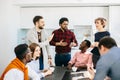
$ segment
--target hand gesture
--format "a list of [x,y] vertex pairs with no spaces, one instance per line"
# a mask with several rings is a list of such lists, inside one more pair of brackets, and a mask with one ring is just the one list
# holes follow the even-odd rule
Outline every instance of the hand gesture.
[[72,69],[72,65],[69,63],[67,67],[67,69],[71,70]]
[[63,42],[63,41],[62,39],[59,43],[59,46],[67,46],[69,44],[67,42]]
[[93,67],[87,67],[87,69],[90,74],[90,79],[92,79],[93,80],[95,75],[95,73]]
[[48,69],[44,74],[46,75],[44,76],[51,75],[52,74],[52,70]]
[[76,45],[75,40],[72,40],[74,41],[70,43],[70,47],[75,47],[77,44]]
[[52,61],[52,59],[50,58],[48,58],[48,64],[51,66],[53,66]]
[[54,35],[53,33],[52,35],[48,37],[48,38],[49,43],[52,39]]

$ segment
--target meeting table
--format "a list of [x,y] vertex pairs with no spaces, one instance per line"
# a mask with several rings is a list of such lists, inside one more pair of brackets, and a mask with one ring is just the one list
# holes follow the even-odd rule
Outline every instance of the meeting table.
[[55,67],[54,73],[53,71],[52,75],[47,76],[44,78],[42,79],[45,80],[90,80],[89,77],[90,76],[88,71],[86,70],[75,71],[69,70],[65,67],[61,67],[55,66],[54,69]]

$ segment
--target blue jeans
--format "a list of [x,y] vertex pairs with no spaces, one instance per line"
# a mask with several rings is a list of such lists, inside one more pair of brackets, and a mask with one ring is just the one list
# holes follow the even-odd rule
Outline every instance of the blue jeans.
[[55,58],[55,65],[58,66],[64,66],[62,65],[67,66],[69,61],[70,61],[71,57],[71,56],[70,52],[66,53],[56,53]]
[[43,57],[44,56],[40,56],[39,61],[39,69],[42,70],[44,69]]

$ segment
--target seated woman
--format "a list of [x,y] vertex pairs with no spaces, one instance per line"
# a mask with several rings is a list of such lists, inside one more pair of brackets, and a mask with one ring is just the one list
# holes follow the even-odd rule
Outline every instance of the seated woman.
[[29,47],[32,52],[32,61],[27,64],[28,69],[28,73],[29,77],[33,80],[40,80],[40,78],[42,78],[48,75],[52,74],[52,71],[48,69],[48,70],[43,71],[43,72],[39,70],[39,62],[40,52],[41,54],[40,50],[40,46],[38,44],[34,43],[32,43]]
[[79,69],[87,69],[87,67],[92,67],[92,55],[89,51],[88,53],[87,50],[90,46],[91,44],[89,40],[83,40],[85,41],[81,41],[83,42],[81,43],[79,48],[80,50],[78,53],[77,51],[71,60],[70,60],[67,67],[68,69],[72,69],[72,66],[74,66],[78,68]]

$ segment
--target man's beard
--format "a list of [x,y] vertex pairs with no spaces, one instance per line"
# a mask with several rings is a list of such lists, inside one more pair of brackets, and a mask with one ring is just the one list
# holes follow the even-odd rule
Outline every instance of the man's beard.
[[61,28],[65,31],[69,28]]
[[83,50],[84,48],[83,47],[79,47],[79,50]]
[[43,27],[39,26],[39,29],[43,29]]
[[26,62],[28,63],[32,61],[32,59],[28,61]]

